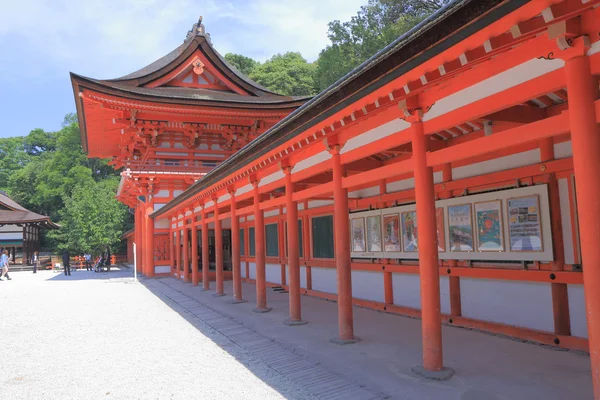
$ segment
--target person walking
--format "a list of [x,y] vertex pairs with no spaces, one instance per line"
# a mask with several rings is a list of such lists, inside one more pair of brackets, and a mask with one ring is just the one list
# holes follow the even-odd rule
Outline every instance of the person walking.
[[84,255],[86,267],[86,271],[92,271],[91,258],[91,254],[87,253],[84,254]]
[[0,277],[0,281],[5,280],[3,279],[6,275],[7,280],[11,280],[12,279],[8,276],[9,262],[8,250],[4,250],[4,251],[0,257],[0,269],[1,273]]
[[39,259],[39,255],[38,251],[35,251],[32,258],[33,268],[33,272],[34,274],[37,273],[37,268],[38,270],[40,260]]
[[71,275],[70,262],[70,254],[68,250],[65,250],[62,255],[64,271],[65,275],[69,276]]

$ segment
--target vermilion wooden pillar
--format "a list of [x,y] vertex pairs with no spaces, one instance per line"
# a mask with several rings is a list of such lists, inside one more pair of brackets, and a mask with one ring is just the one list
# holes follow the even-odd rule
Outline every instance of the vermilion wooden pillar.
[[143,272],[142,268],[143,262],[142,263],[143,258],[142,254],[143,244],[143,236],[142,232],[143,226],[144,221],[142,217],[143,208],[142,204],[138,202],[136,209],[135,216],[135,232],[136,254],[136,266],[138,273]]
[[148,201],[146,209],[146,219],[145,230],[144,234],[146,239],[145,244],[145,256],[144,258],[146,266],[146,270],[145,274],[149,277],[154,277],[154,220],[150,216],[154,211],[153,205],[153,201]]
[[592,376],[595,398],[600,400],[600,245],[600,185],[597,180],[600,175],[600,132],[597,124],[594,103],[598,98],[598,79],[591,74],[589,56],[580,56],[566,61],[565,67],[568,97],[568,102],[576,188],[584,285]]
[[417,219],[421,302],[423,361],[423,366],[414,367],[412,371],[424,377],[438,380],[449,379],[453,374],[453,370],[443,366],[441,321],[439,275],[439,263],[438,256],[433,169],[427,166],[426,155],[429,150],[429,137],[425,135],[422,122],[420,118],[412,120],[412,144],[414,168],[416,208]]
[[[562,230],[562,225],[559,193],[558,188],[558,183],[555,174],[551,174],[548,183],[549,198],[552,228],[552,235],[554,255],[554,261],[552,264],[552,270],[559,271],[564,269],[564,248]],[[571,335],[567,284],[562,283],[552,283],[551,286],[553,309],[554,325],[554,330],[557,335]],[[554,144],[552,138],[548,138],[540,141],[540,161],[545,162],[554,160]]]
[[302,321],[301,316],[300,272],[299,261],[298,236],[298,219],[297,202],[293,201],[292,196],[296,187],[292,181],[291,168],[284,168],[285,176],[286,211],[287,231],[287,245],[289,277],[289,319],[284,320],[284,324],[292,326],[306,324],[306,321]]
[[256,281],[256,307],[252,310],[257,313],[264,313],[272,310],[267,306],[266,287],[266,276],[265,253],[266,251],[265,240],[264,212],[260,208],[260,196],[258,182],[254,182],[254,210],[255,232],[255,247]]
[[338,321],[339,337],[329,341],[340,344],[356,343],[359,339],[354,336],[353,321],[352,292],[351,262],[349,241],[350,236],[349,231],[348,192],[342,185],[342,180],[345,175],[345,167],[341,164],[340,153],[341,148],[338,144],[329,150],[332,155],[333,189],[334,199],[334,233],[335,255],[337,278],[338,308]]
[[176,271],[176,278],[179,279],[181,278],[181,272],[180,274],[182,262],[181,257],[181,233],[178,221],[176,223],[176,237],[175,241],[176,261],[177,266]]
[[183,257],[183,282],[190,282],[189,263],[189,230],[185,223],[185,218],[184,220],[182,245]]
[[199,281],[198,260],[198,232],[197,227],[192,224],[191,244],[192,248],[192,252],[191,256],[192,258],[191,262],[192,266],[192,282],[193,286],[198,286]]
[[233,294],[234,298],[227,303],[236,304],[247,302],[242,298],[242,283],[241,276],[240,253],[240,235],[239,218],[237,215],[235,195],[235,190],[231,190],[229,193],[231,197],[231,210],[230,214],[232,231],[231,235],[232,239],[232,262],[233,284]]
[[202,269],[203,288],[206,292],[210,290],[209,262],[209,240],[208,231],[207,214],[204,206],[203,205],[202,212]]
[[216,293],[214,293],[214,296],[219,297],[225,295],[224,291],[223,272],[223,242],[222,223],[219,217],[219,209],[217,204],[218,198],[213,199],[215,205],[214,208],[215,232],[215,249],[216,271]]

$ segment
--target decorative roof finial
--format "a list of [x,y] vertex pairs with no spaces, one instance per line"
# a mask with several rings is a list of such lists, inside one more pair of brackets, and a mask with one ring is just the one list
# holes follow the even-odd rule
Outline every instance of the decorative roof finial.
[[208,41],[210,42],[210,35],[206,33],[206,31],[204,25],[202,24],[203,18],[204,17],[200,16],[197,23],[194,24],[191,30],[187,33],[186,37],[186,41],[191,39],[196,36],[205,36]]

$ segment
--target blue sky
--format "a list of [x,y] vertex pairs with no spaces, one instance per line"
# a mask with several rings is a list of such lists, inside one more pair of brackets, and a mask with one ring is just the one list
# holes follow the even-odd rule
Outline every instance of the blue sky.
[[0,137],[27,135],[33,128],[41,128],[49,131],[59,129],[65,114],[76,111],[69,79],[69,71],[96,78],[116,78],[143,67],[181,44],[187,32],[201,15],[215,47],[220,53],[235,52],[263,61],[274,54],[287,51],[299,51],[310,61],[316,60],[320,50],[327,45],[327,23],[333,19],[348,20],[368,0],[221,0],[18,0],[3,3],[0,14],[0,119],[3,123],[0,133]]

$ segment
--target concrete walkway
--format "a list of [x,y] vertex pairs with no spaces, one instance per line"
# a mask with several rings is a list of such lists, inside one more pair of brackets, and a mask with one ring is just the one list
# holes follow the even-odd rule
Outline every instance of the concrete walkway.
[[[456,370],[456,375],[449,382],[433,382],[418,378],[411,373],[411,367],[421,364],[421,343],[420,320],[359,308],[355,308],[355,330],[362,341],[358,344],[342,346],[329,343],[329,339],[337,336],[337,303],[303,296],[303,318],[309,321],[307,325],[291,327],[281,324],[288,314],[288,295],[268,289],[268,303],[274,310],[266,314],[256,314],[251,311],[255,300],[255,285],[243,284],[244,298],[250,302],[233,305],[226,302],[231,299],[231,282],[225,282],[225,291],[230,295],[223,297],[213,297],[212,292],[203,292],[201,288],[172,278],[145,280],[145,285],[159,296],[166,296],[192,310],[200,305],[206,309],[207,315],[199,314],[199,318],[212,318],[227,326],[224,334],[244,347],[245,334],[237,335],[239,329],[249,330],[256,340],[270,340],[296,358],[284,358],[282,373],[313,394],[324,395],[313,390],[309,376],[289,374],[284,368],[302,360],[312,366],[317,365],[332,374],[348,379],[367,393],[399,399],[491,400],[502,399],[593,399],[589,356],[580,352],[558,350],[553,348],[446,325],[443,329],[445,363]],[[349,387],[348,394],[357,392]]]

